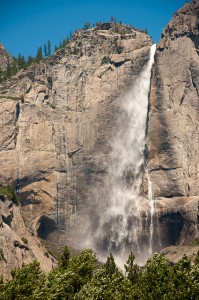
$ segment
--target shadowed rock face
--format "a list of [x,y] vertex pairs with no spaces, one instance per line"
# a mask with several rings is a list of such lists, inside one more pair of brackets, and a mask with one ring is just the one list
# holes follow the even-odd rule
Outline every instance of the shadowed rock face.
[[[193,212],[198,207],[197,203],[199,194],[199,109],[199,59],[198,61],[199,47],[198,39],[199,31],[199,1],[195,1],[187,4],[174,15],[170,23],[163,30],[162,37],[157,46],[157,50],[152,74],[151,85],[147,134],[147,165],[153,186],[153,190],[155,199],[162,197],[169,198],[165,203],[171,204],[175,213],[179,212],[182,215],[180,211],[181,204],[179,200],[186,196],[186,202],[191,201]],[[189,240],[188,236],[186,237],[185,230],[188,234],[190,228],[192,238],[198,235],[197,225],[198,227],[197,212],[190,224],[184,218],[184,225],[180,240],[185,242]],[[191,198],[195,196],[195,201]]]
[[[3,134],[0,137],[0,183],[5,184],[14,184],[19,191],[22,200],[22,210],[24,218],[29,226],[38,229],[39,235],[47,237],[49,232],[45,225],[45,221],[60,230],[68,230],[76,226],[80,215],[89,214],[97,195],[101,193],[106,177],[109,154],[111,150],[111,143],[112,137],[118,129],[116,123],[120,112],[119,105],[123,95],[129,88],[134,80],[148,60],[152,40],[144,33],[119,24],[110,23],[85,31],[76,32],[71,42],[63,49],[43,61],[38,65],[32,65],[25,71],[21,71],[10,81],[1,86],[0,94],[1,108],[0,129]],[[23,93],[24,101],[10,99],[12,97],[20,97]],[[46,220],[40,216],[47,216]]]

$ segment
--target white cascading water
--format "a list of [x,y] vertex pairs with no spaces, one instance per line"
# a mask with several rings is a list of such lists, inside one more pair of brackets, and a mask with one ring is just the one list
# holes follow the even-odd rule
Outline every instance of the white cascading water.
[[154,201],[153,196],[152,184],[148,172],[146,172],[148,181],[148,197],[150,209],[150,227],[149,244],[149,255],[152,256],[153,252],[153,244],[154,228],[154,215],[155,205]]
[[[148,197],[150,212],[150,216],[149,214],[150,219],[150,223],[149,242],[149,255],[150,257],[153,255],[154,251],[158,251],[162,248],[161,244],[159,220],[158,218],[157,211],[155,214],[156,208],[155,202],[154,200],[152,184],[150,177],[150,175],[147,170],[146,173],[148,181]],[[154,237],[156,237],[155,240],[154,242]],[[155,245],[155,250],[154,248]]]
[[148,219],[147,215],[143,215],[143,206],[140,200],[139,195],[141,180],[141,175],[144,168],[144,158],[147,114],[148,110],[148,97],[150,85],[151,70],[153,64],[156,47],[154,44],[151,48],[149,61],[134,83],[130,91],[122,100],[121,111],[121,120],[119,120],[118,132],[115,137],[112,143],[112,155],[111,153],[106,200],[102,202],[103,207],[99,221],[98,227],[94,235],[94,245],[99,255],[101,252],[101,258],[111,251],[115,256],[116,260],[120,265],[119,257],[126,257],[131,249],[137,256],[137,262],[142,264],[145,259],[150,256],[152,252],[152,245],[153,225],[152,218],[154,206],[151,202],[152,196],[150,203],[151,215],[150,228],[147,229],[150,233],[148,237],[142,235],[146,226],[143,221],[143,218]]

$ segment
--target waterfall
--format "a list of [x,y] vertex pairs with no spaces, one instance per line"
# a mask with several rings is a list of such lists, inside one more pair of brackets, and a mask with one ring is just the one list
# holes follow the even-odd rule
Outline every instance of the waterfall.
[[[142,219],[147,219],[146,213],[146,209],[139,196],[141,182],[141,178],[144,168],[144,156],[145,146],[146,124],[148,108],[148,97],[150,85],[151,70],[153,65],[156,46],[152,45],[150,52],[150,58],[147,64],[134,83],[130,91],[122,98],[121,111],[121,117],[118,123],[118,131],[112,143],[112,151],[110,159],[110,163],[106,195],[104,200],[101,204],[101,209],[98,226],[96,230],[93,234],[94,246],[98,253],[101,253],[101,257],[106,256],[109,251],[113,252],[116,258],[127,255],[131,249],[142,261],[144,256],[147,257],[149,256],[149,238],[152,244],[152,238],[143,235],[145,225]],[[150,222],[151,226],[150,231],[152,235],[153,229],[152,221]],[[151,210],[153,210],[154,206],[150,204]],[[148,250],[143,248],[148,244]],[[150,245],[151,250],[153,245]],[[154,213],[151,211],[151,215]]]
[[148,181],[148,191],[149,211],[149,216],[150,220],[149,221],[150,225],[149,228],[149,254],[150,258],[152,256],[154,252],[160,251],[160,250],[162,247],[161,243],[160,230],[159,220],[154,199],[153,192],[152,183],[150,177],[150,175],[148,171],[146,171],[146,173]]
[[150,226],[149,243],[149,256],[152,256],[153,252],[153,244],[154,228],[154,215],[155,205],[153,197],[152,183],[149,176],[148,172],[146,172],[148,181],[148,198],[150,210]]

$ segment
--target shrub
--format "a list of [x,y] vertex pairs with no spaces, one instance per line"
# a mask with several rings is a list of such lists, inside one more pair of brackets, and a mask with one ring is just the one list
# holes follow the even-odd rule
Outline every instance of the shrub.
[[22,240],[24,244],[28,244],[28,239],[26,237],[22,237],[21,240]]
[[9,186],[7,188],[1,187],[0,188],[0,195],[4,195],[8,197],[8,199],[12,201],[13,203],[18,204],[20,201],[19,195],[18,197],[15,192],[15,188],[13,186]]

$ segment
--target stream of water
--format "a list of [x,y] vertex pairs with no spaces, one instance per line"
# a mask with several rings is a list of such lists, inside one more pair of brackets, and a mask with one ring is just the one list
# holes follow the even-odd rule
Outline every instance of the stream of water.
[[113,252],[117,260],[122,257],[126,257],[131,249],[137,256],[137,260],[141,263],[152,254],[153,224],[153,217],[154,209],[152,193],[152,187],[150,181],[148,181],[149,187],[149,198],[150,216],[151,214],[147,236],[146,235],[146,229],[143,220],[149,217],[143,215],[144,208],[139,196],[141,181],[141,175],[143,175],[145,159],[144,155],[146,140],[146,124],[148,109],[148,97],[150,86],[151,71],[154,60],[156,46],[152,45],[150,52],[150,58],[147,64],[134,83],[130,91],[122,98],[121,115],[119,122],[118,131],[112,143],[112,151],[110,159],[110,163],[108,179],[108,191],[103,205],[104,209],[100,215],[98,227],[94,235],[94,246],[96,250],[104,256],[109,252]]

